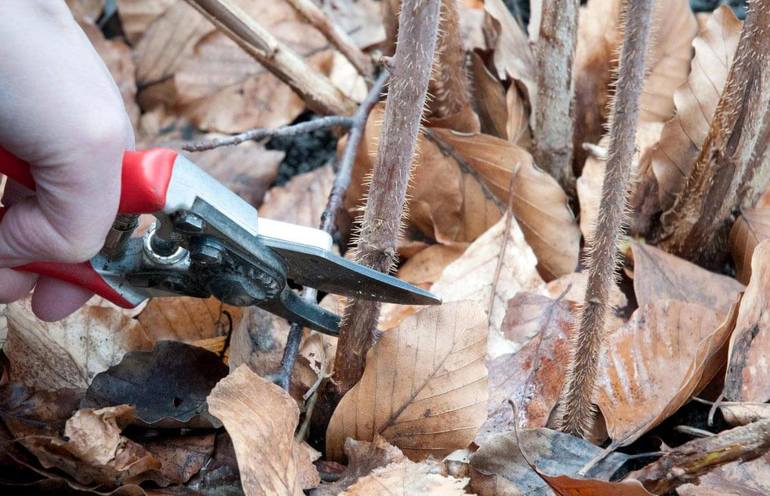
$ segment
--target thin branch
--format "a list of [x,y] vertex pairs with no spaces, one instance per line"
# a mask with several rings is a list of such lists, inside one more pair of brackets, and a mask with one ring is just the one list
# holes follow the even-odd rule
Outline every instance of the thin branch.
[[544,0],[542,6],[542,15],[538,41],[536,47],[538,71],[537,78],[538,90],[533,132],[534,144],[533,155],[536,163],[555,178],[569,195],[575,192],[575,180],[572,168],[573,156],[573,144],[572,71],[577,35],[578,0]]
[[728,230],[735,211],[740,207],[752,207],[770,179],[770,162],[767,158],[767,148],[770,141],[770,90],[766,83],[770,77],[770,0],[758,0],[750,2],[747,16],[725,86],[700,153],[673,205],[661,218],[662,232],[658,233],[659,245],[668,251],[691,260],[720,264],[726,251]]
[[231,146],[240,144],[247,141],[258,141],[267,138],[294,136],[313,132],[317,130],[332,127],[338,127],[349,128],[354,125],[354,118],[345,116],[327,116],[316,119],[292,125],[283,126],[276,128],[256,128],[231,136],[188,144],[182,147],[183,151],[196,152],[205,151],[224,146]]
[[[381,131],[377,158],[373,168],[366,205],[360,227],[360,233],[355,252],[356,261],[385,273],[393,269],[397,255],[397,245],[410,175],[424,108],[436,43],[439,17],[439,0],[404,0],[401,7],[397,48],[392,61],[392,72]],[[328,403],[335,403],[361,378],[364,369],[366,353],[374,340],[380,309],[379,302],[352,300],[346,308],[340,332],[334,370],[334,386],[325,399]]]
[[311,110],[324,115],[352,115],[356,109],[356,103],[346,96],[327,78],[305,62],[303,58],[277,39],[232,0],[186,0],[231,39],[272,73],[292,88],[305,102]]
[[661,458],[637,471],[629,473],[627,478],[639,480],[648,491],[658,494],[666,494],[683,484],[697,482],[699,477],[724,464],[740,460],[745,462],[762,456],[770,450],[770,419],[765,419],[750,424],[723,431],[715,435],[691,441],[663,453]]
[[[367,119],[373,107],[378,101],[388,77],[388,73],[385,69],[374,84],[354,115],[350,119],[351,129],[335,179],[334,183],[330,192],[326,207],[321,215],[320,228],[328,233],[333,235],[337,213],[339,212],[342,200],[350,185],[353,166],[364,131]],[[301,341],[303,329],[301,325],[292,323],[288,335],[279,371],[274,377],[274,382],[287,391],[289,387],[291,375],[295,364]],[[302,298],[312,303],[316,302],[317,292],[314,288],[304,287],[302,293]]]
[[639,99],[644,78],[645,53],[650,29],[650,18],[653,0],[636,0],[626,3],[626,24],[618,74],[616,98],[613,106],[607,162],[598,219],[595,233],[589,244],[587,264],[589,275],[578,329],[574,335],[566,385],[562,401],[563,409],[562,430],[582,437],[589,429],[594,418],[593,396],[606,317],[609,308],[608,295],[615,281],[618,245],[626,218],[625,206],[635,143],[636,128],[639,111]]
[[373,75],[374,69],[371,59],[365,54],[361,50],[346,33],[330,20],[326,14],[311,0],[287,0],[297,12],[324,35],[328,41],[344,55],[361,75],[368,79]]

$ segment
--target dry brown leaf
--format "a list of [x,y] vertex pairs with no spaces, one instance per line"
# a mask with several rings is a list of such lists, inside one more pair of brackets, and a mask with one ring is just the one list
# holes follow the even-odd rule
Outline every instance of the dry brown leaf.
[[745,288],[732,278],[710,272],[683,259],[678,258],[650,245],[643,244],[631,241],[634,264],[634,290],[639,307],[669,299],[699,304],[717,312],[721,317],[727,313],[735,301],[737,295]]
[[741,301],[734,335],[730,344],[730,356],[728,370],[725,380],[725,397],[730,400],[756,402],[765,402],[770,400],[770,364],[767,359],[770,348],[770,314],[767,310],[770,299],[770,241],[763,241],[755,248],[752,260],[752,276]]
[[135,46],[134,55],[137,68],[137,83],[142,87],[162,82],[172,77],[177,68],[189,57],[196,42],[205,34],[215,29],[208,21],[191,6],[185,2],[177,1],[151,23]]
[[490,135],[503,139],[508,139],[508,132],[506,127],[509,120],[506,105],[506,93],[502,84],[495,76],[490,73],[480,55],[475,52],[471,52],[469,57],[470,63],[469,73],[473,83],[471,87],[481,127],[481,132]]
[[433,131],[453,147],[483,179],[492,192],[505,204],[508,200],[508,190],[512,187],[511,208],[524,233],[526,239],[538,258],[540,272],[546,280],[573,272],[577,265],[580,240],[580,233],[574,216],[568,205],[568,198],[556,181],[549,175],[533,165],[532,158],[524,149],[505,141],[483,134],[469,135],[456,133],[448,130],[437,129]]
[[707,133],[729,71],[741,31],[741,22],[737,20],[729,7],[723,6],[716,10],[709,19],[706,27],[693,42],[695,52],[688,81],[673,94],[677,115],[667,122],[661,134],[660,141],[652,158],[652,168],[658,183],[659,200],[663,210],[668,209],[673,203],[675,197],[680,190],[700,150]]
[[[611,97],[611,84],[618,61],[617,52],[622,41],[621,12],[623,0],[591,0],[580,11],[574,73],[576,129],[575,134],[576,156],[585,157],[581,147],[583,142],[596,143],[604,131],[603,126],[608,116]],[[697,23],[687,0],[674,0],[656,3],[653,12],[651,43],[646,63],[648,68],[640,100],[640,122],[664,122],[674,114],[673,92],[687,79],[691,54],[690,44],[697,33]]]
[[467,485],[468,479],[457,479],[441,475],[440,468],[437,464],[429,462],[415,463],[408,460],[404,460],[376,469],[370,474],[360,479],[339,496],[369,496],[375,494],[385,494],[397,496],[425,495],[430,496],[462,496],[466,494],[463,488]]
[[272,188],[268,191],[259,210],[260,217],[288,222],[314,228],[318,227],[323,212],[326,207],[328,198],[335,178],[335,172],[329,164],[313,171],[295,176],[285,185]]
[[401,279],[412,284],[428,289],[434,283],[440,279],[441,275],[446,267],[460,257],[465,252],[469,245],[467,243],[445,244],[432,245],[421,251],[406,261],[400,268],[397,275]]
[[[504,81],[510,78],[520,83],[527,93],[526,99],[532,104],[536,95],[535,64],[527,35],[513,17],[502,0],[484,0],[485,17],[484,28],[485,37],[488,41],[488,48],[493,49],[493,65],[498,79]],[[532,105],[532,115],[534,115],[534,105]],[[509,132],[509,137],[513,136]]]
[[342,473],[337,481],[329,484],[323,484],[312,492],[312,496],[336,496],[360,478],[368,475],[376,468],[407,460],[404,454],[397,448],[388,443],[383,437],[377,436],[373,442],[359,441],[349,438],[345,439],[344,451],[348,461],[348,465]]
[[748,461],[737,461],[718,467],[704,475],[700,477],[697,484],[687,484],[676,488],[676,492],[681,496],[762,496],[770,494],[770,454],[763,457]]
[[349,438],[371,441],[379,434],[401,449],[410,459],[419,460],[429,456],[440,457],[469,444],[486,417],[487,385],[487,372],[484,362],[487,328],[485,314],[474,301],[461,301],[424,309],[402,321],[399,326],[384,333],[382,339],[369,351],[363,376],[358,384],[345,395],[334,412],[326,433],[327,458],[342,459],[344,439]]
[[[574,319],[572,306],[563,300],[553,300],[541,295],[522,292],[509,300],[503,328],[505,338],[521,346],[517,352],[500,356],[488,362],[490,386],[490,399],[488,403],[488,416],[475,441],[479,445],[491,435],[519,428],[545,427],[560,395],[570,355],[570,338]],[[519,418],[515,419],[509,400],[517,405]]]
[[121,25],[128,41],[132,44],[137,42],[155,19],[168,9],[177,0],[117,0],[118,13],[121,21]]
[[25,447],[37,457],[41,465],[46,469],[55,468],[62,471],[83,485],[112,487],[139,482],[150,479],[157,480],[154,471],[160,469],[161,462],[139,444],[121,435],[122,427],[129,422],[133,414],[133,408],[127,405],[122,405],[98,410],[86,409],[79,410],[66,422],[63,439],[56,437],[33,437],[24,442]]
[[123,310],[97,299],[93,299],[81,309],[61,321],[48,323],[39,320],[32,312],[28,298],[8,305],[6,312],[8,323],[8,337],[3,350],[9,361],[13,379],[33,387],[50,390],[65,388],[86,388],[95,375],[118,363],[127,351],[152,349],[153,341],[135,318],[136,310]]
[[246,366],[240,366],[214,388],[208,398],[209,411],[223,422],[233,441],[238,462],[242,486],[245,493],[251,495],[303,495],[303,490],[321,482],[319,478],[313,485],[302,486],[301,474],[314,470],[306,454],[301,453],[302,448],[294,439],[294,432],[298,424],[299,410],[294,400],[283,390],[271,382],[258,376]]
[[583,496],[587,495],[596,496],[653,496],[639,481],[632,479],[625,479],[621,481],[615,481],[611,482],[598,479],[592,479],[575,476],[562,475],[558,476],[552,476],[540,473],[540,476],[544,478],[552,489],[560,496]]
[[759,243],[770,238],[770,207],[744,210],[741,216],[736,220],[730,232],[729,239],[729,248],[736,266],[736,278],[744,284],[748,284],[751,276],[751,262],[754,250]]
[[641,307],[634,313],[628,323],[608,336],[603,345],[605,352],[601,355],[595,400],[605,419],[608,432],[615,445],[625,445],[632,442],[676,411],[713,378],[724,363],[724,352],[734,325],[734,315],[729,315],[725,322],[720,323],[715,311],[697,304],[666,300]]
[[137,318],[146,334],[154,342],[158,340],[174,340],[189,343],[200,340],[216,337],[227,334],[230,325],[237,326],[241,319],[244,309],[225,305],[215,298],[204,299],[188,297],[177,298],[159,298],[151,300]]
[[175,436],[161,435],[150,440],[142,439],[142,446],[162,463],[159,471],[161,475],[170,481],[178,483],[184,483],[200,472],[204,465],[211,463],[215,447],[215,432],[197,435],[181,435]]
[[503,218],[495,225],[470,245],[463,255],[445,268],[439,280],[431,287],[431,291],[441,296],[444,303],[472,299],[476,301],[478,306],[488,313],[489,331],[489,353],[492,358],[502,354],[514,352],[518,347],[504,339],[501,333],[501,328],[508,300],[521,290],[535,291],[544,283],[535,269],[536,259],[526,242],[520,228],[513,218],[509,216]]
[[[585,239],[591,239],[598,217],[603,182],[606,169],[606,156],[598,156],[593,153],[587,157],[580,176],[576,182],[577,193],[580,206],[580,229]],[[644,122],[637,125],[636,144],[632,168],[633,174],[643,174],[651,159],[653,146],[658,142],[663,124],[659,122]],[[637,191],[645,181],[638,181],[633,184],[631,192],[631,200],[633,205],[634,195],[642,193]],[[609,136],[605,135],[598,143],[598,148],[606,151],[609,144]],[[635,218],[640,213],[636,212],[630,223],[633,231],[636,227],[641,221]]]

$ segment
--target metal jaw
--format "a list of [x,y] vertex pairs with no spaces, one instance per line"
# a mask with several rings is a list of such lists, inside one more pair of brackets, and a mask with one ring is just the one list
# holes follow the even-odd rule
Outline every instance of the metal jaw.
[[164,210],[156,213],[157,224],[141,238],[131,238],[125,234],[136,226],[129,218],[118,219],[103,252],[91,261],[93,268],[129,302],[137,303],[149,297],[177,296],[216,297],[225,303],[236,306],[258,306],[290,321],[333,335],[338,333],[339,317],[315,304],[302,299],[288,287],[287,280],[323,291],[381,301],[410,304],[435,304],[441,302],[433,294],[389,276],[336,256],[331,252],[332,240],[329,234],[321,230],[259,218],[257,211],[246,202],[180,155],[175,163]]

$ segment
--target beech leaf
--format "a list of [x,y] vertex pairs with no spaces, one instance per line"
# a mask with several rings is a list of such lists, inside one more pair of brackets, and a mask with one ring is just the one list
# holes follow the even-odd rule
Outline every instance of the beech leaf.
[[457,479],[441,475],[439,466],[431,462],[415,463],[409,460],[405,460],[372,470],[372,473],[360,479],[339,496],[368,496],[374,494],[386,494],[396,496],[424,495],[429,496],[462,496],[466,494],[463,488],[467,485],[468,479]]
[[770,238],[770,208],[757,208],[744,210],[741,215],[734,223],[729,236],[729,248],[736,266],[736,278],[744,284],[748,284],[751,276],[751,263],[754,250],[759,243]]
[[[250,495],[291,495],[302,496],[304,488],[312,487],[321,482],[308,456],[302,453],[302,447],[294,439],[294,434],[299,418],[299,410],[294,400],[278,386],[254,373],[246,366],[240,366],[214,388],[207,399],[210,412],[219,418],[232,438],[236,453],[244,492]],[[307,471],[314,475],[315,480],[310,484],[303,484]]]
[[440,457],[469,444],[486,417],[487,387],[487,372],[484,362],[487,328],[485,314],[474,301],[460,301],[424,309],[402,321],[400,325],[385,332],[380,341],[369,351],[363,377],[343,398],[334,412],[326,432],[327,457],[338,460],[342,458],[344,440],[349,437],[370,442],[380,435],[402,450],[410,459],[420,460],[429,456]]
[[671,300],[665,300],[641,307],[634,313],[628,323],[612,333],[605,340],[599,366],[596,396],[596,401],[606,421],[607,430],[615,445],[627,445],[675,412],[712,379],[723,365],[726,346],[734,326],[734,310],[721,325],[715,311],[697,304]]
[[751,278],[741,301],[734,334],[730,344],[730,355],[724,393],[727,400],[757,402],[765,403],[770,399],[770,365],[767,358],[770,347],[770,314],[767,310],[770,297],[770,241],[762,241],[756,248],[752,257],[752,273]]
[[742,23],[737,20],[729,7],[723,5],[711,15],[704,30],[692,41],[695,52],[688,80],[673,94],[677,115],[665,124],[657,148],[652,157],[652,168],[657,179],[660,203],[664,211],[668,209],[683,186],[686,178],[701,149],[725,83],[738,44]]

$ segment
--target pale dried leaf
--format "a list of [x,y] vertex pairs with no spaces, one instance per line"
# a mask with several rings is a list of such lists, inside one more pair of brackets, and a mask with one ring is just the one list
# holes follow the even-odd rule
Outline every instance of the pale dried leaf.
[[466,243],[445,244],[432,245],[421,251],[407,260],[399,269],[398,274],[398,278],[410,283],[424,288],[428,288],[434,283],[440,279],[441,275],[446,267],[460,257],[465,252],[469,245]]
[[[603,133],[603,128],[609,113],[611,98],[611,84],[617,68],[618,53],[622,40],[622,22],[623,0],[591,0],[580,11],[574,73],[576,128],[575,139],[576,149],[584,142],[595,143]],[[686,81],[690,65],[691,43],[697,32],[697,23],[687,0],[656,2],[652,15],[649,54],[646,61],[647,74],[640,99],[639,122],[664,122],[674,114],[673,94],[678,87]],[[578,156],[584,156],[583,151],[578,149]]]
[[330,164],[312,171],[295,176],[285,186],[277,186],[269,190],[259,211],[261,217],[317,228],[326,205],[335,177],[334,171]]
[[631,246],[634,263],[634,290],[639,307],[669,299],[699,304],[717,312],[721,317],[727,313],[744,287],[732,278],[711,272],[685,260],[669,254],[653,246],[632,241]]
[[168,9],[177,0],[116,0],[122,27],[128,41],[133,44],[137,42],[155,19]]
[[725,397],[730,400],[756,402],[765,402],[770,400],[770,364],[767,359],[770,348],[770,312],[767,311],[770,298],[770,241],[763,241],[755,248],[752,260],[752,275],[741,302],[734,334],[730,344],[730,356],[728,370],[725,380]]
[[398,448],[388,443],[383,437],[377,436],[373,442],[359,441],[349,438],[345,439],[344,451],[348,461],[348,465],[342,473],[337,481],[329,484],[324,484],[313,491],[312,496],[336,496],[360,478],[369,475],[374,469],[395,463],[408,460]]
[[335,51],[333,54],[331,69],[329,75],[330,81],[344,94],[356,102],[361,102],[366,96],[368,92],[366,80],[360,75],[355,67],[349,62],[347,58],[340,53]]
[[145,86],[160,82],[171,77],[179,66],[187,59],[192,52],[194,46],[201,37],[215,29],[208,21],[191,6],[185,2],[178,1],[166,10],[152,22],[135,47],[134,53],[137,69],[137,83],[141,86]]
[[664,211],[672,205],[701,149],[726,80],[739,39],[741,28],[741,22],[737,20],[729,7],[723,5],[709,19],[706,27],[693,42],[695,53],[687,82],[674,93],[676,116],[667,123],[662,131],[660,141],[652,159],[652,168],[658,183],[659,200]]
[[408,460],[404,460],[384,467],[378,468],[348,488],[341,496],[368,496],[374,494],[385,494],[397,496],[425,495],[430,496],[462,496],[466,494],[463,488],[467,485],[468,479],[457,479],[441,475],[439,467],[431,462],[415,463]]
[[525,150],[511,143],[486,135],[479,134],[473,135],[462,134],[435,128],[434,132],[453,147],[483,179],[494,195],[505,204],[508,200],[508,190],[512,187],[511,208],[524,233],[525,238],[538,258],[540,272],[546,280],[573,272],[577,265],[580,240],[580,233],[574,216],[568,205],[568,198],[556,181],[533,164],[531,155]]
[[[546,427],[551,413],[559,398],[570,357],[571,342],[570,337],[574,324],[573,306],[563,300],[554,300],[537,294],[521,292],[509,301],[503,325],[503,332],[506,339],[521,346],[515,353],[503,355],[488,361],[490,388],[490,399],[488,403],[488,417],[474,441],[481,446],[484,440],[495,434],[518,428]],[[515,419],[509,401],[513,401],[517,406],[519,418]]]
[[697,304],[666,300],[641,307],[634,313],[628,323],[608,336],[604,344],[605,353],[601,355],[595,400],[604,416],[608,432],[614,443],[624,445],[632,442],[676,411],[683,405],[719,371],[724,362],[724,352],[734,325],[734,316],[730,315],[721,325],[715,311]]
[[744,210],[741,216],[736,220],[730,232],[729,239],[729,248],[736,266],[736,278],[745,285],[749,282],[751,275],[751,262],[754,250],[759,243],[770,238],[770,207]]
[[118,363],[127,351],[151,349],[153,342],[139,322],[134,319],[134,312],[123,310],[95,299],[76,312],[62,320],[51,323],[41,321],[32,313],[29,298],[8,305],[6,311],[8,323],[8,337],[3,350],[9,360],[14,379],[29,386],[51,390],[62,388],[86,388],[95,375]]
[[529,119],[530,111],[527,104],[516,86],[513,85],[507,90],[505,99],[508,119],[505,127],[509,141],[513,142],[519,146],[530,149],[532,144],[531,131],[529,125]]
[[431,291],[441,296],[444,303],[472,299],[488,313],[489,331],[489,354],[493,358],[501,354],[513,352],[518,347],[503,338],[501,328],[508,300],[521,290],[534,291],[544,284],[536,270],[536,260],[532,251],[526,243],[522,232],[515,220],[509,216],[503,218],[495,225],[470,245],[463,255],[445,268],[439,280],[431,287]]
[[418,460],[431,456],[439,457],[470,444],[486,416],[487,386],[487,372],[484,362],[487,328],[485,314],[474,301],[461,301],[424,309],[402,321],[399,326],[384,333],[382,339],[369,351],[363,376],[358,384],[345,395],[335,410],[326,433],[327,456],[333,459],[342,458],[344,441],[347,437],[370,441],[380,435],[399,448],[411,459]]
[[726,422],[731,426],[745,425],[763,419],[770,418],[770,404],[766,403],[736,402],[724,402],[719,404],[719,408]]
[[283,390],[268,380],[261,378],[245,366],[241,366],[217,384],[208,399],[209,410],[223,422],[233,441],[238,462],[242,485],[245,493],[251,495],[304,495],[300,474],[313,468],[306,466],[310,459],[301,453],[299,445],[293,438],[299,417],[299,410],[294,400]]

